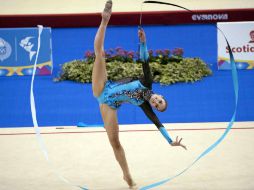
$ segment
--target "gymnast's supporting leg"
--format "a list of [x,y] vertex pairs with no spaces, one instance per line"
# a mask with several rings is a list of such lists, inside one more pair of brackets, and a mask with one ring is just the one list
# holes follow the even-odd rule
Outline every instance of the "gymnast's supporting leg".
[[136,185],[131,176],[127,162],[124,150],[120,142],[119,137],[119,128],[117,118],[117,111],[112,109],[107,105],[106,104],[102,104],[100,108],[101,108],[101,112],[104,123],[104,126],[107,132],[107,133],[109,140],[114,152],[116,160],[117,160],[123,172],[123,175],[124,179],[128,184],[131,190],[132,189],[136,189]]
[[[108,0],[106,4],[104,10],[102,14],[102,20],[96,35],[94,43],[94,48],[96,57],[95,62],[93,66],[92,79],[92,83],[93,93],[96,97],[100,95],[104,88],[105,83],[107,79],[106,65],[104,55],[104,41],[107,24],[108,24],[111,14],[112,1]],[[117,118],[117,111],[111,108],[105,104],[101,104],[100,107],[101,114],[104,122],[104,126],[107,132],[109,140],[114,152],[116,160],[117,160],[123,172],[124,179],[128,184],[131,189],[135,188],[135,184],[131,177],[126,158],[124,150],[120,143],[119,138],[119,128]]]
[[112,1],[108,1],[105,6],[105,8],[103,12],[102,13],[102,18],[101,23],[95,37],[94,45],[95,57],[95,61],[93,66],[92,77],[92,88],[94,96],[96,97],[100,95],[104,88],[105,83],[107,79],[106,65],[105,61],[104,52],[104,42],[105,34],[108,22],[109,22],[111,14]]

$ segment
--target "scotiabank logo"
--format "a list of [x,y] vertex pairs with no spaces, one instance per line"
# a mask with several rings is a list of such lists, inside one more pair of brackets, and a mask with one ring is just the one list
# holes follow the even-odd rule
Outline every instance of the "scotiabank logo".
[[[241,47],[231,47],[232,52],[235,53],[247,53],[254,52],[254,46],[250,46],[248,43],[248,45],[244,45]],[[229,53],[229,49],[227,45],[226,49],[226,53]]]
[[[244,45],[240,47],[231,47],[232,52],[235,53],[247,53],[254,52],[254,34],[254,30],[253,30],[249,33],[251,40],[250,39],[249,43],[253,43],[253,44],[250,44]],[[227,45],[226,49],[226,53],[229,53],[229,49]]]

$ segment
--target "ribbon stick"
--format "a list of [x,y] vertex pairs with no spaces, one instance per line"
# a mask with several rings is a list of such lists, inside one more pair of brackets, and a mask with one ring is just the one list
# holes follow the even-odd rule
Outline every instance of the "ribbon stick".
[[38,26],[38,43],[35,61],[34,63],[32,77],[30,91],[30,100],[31,112],[34,129],[36,134],[37,140],[40,146],[40,148],[49,164],[50,165],[53,172],[57,175],[59,179],[63,181],[69,185],[77,187],[83,190],[88,190],[87,188],[79,186],[74,185],[71,183],[65,178],[55,169],[54,169],[53,165],[49,159],[48,152],[42,137],[41,135],[39,126],[37,121],[36,106],[34,96],[34,88],[33,90],[34,85],[34,81],[36,70],[37,63],[40,49],[41,43],[41,35],[43,31],[43,26],[39,25]]
[[[224,140],[226,136],[229,132],[234,124],[237,111],[238,99],[238,93],[239,89],[238,80],[238,76],[234,58],[230,45],[225,35],[221,29],[219,27],[215,26],[222,34],[226,41],[229,50],[230,60],[232,75],[234,89],[235,97],[235,108],[233,114],[229,123],[223,134],[211,145],[204,151],[189,165],[180,172],[177,174],[171,177],[162,180],[140,188],[140,190],[147,190],[164,184],[170,181],[184,173],[189,169],[203,157],[207,155],[210,152]],[[190,12],[194,12],[184,7],[174,4],[158,1],[145,1],[142,3],[147,3],[160,4],[173,6],[184,9]],[[140,20],[140,24],[141,26],[141,22]]]

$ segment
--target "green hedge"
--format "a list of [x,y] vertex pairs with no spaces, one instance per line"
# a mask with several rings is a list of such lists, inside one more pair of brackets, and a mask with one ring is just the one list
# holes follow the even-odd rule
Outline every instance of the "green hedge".
[[[151,71],[155,82],[160,83],[164,85],[168,85],[173,84],[179,82],[194,82],[200,80],[204,77],[212,75],[212,72],[208,65],[198,58],[182,58],[177,57],[173,58],[171,56],[171,60],[167,60],[167,63],[150,62]],[[59,77],[55,79],[55,81],[70,80],[83,83],[90,83],[92,79],[92,71],[93,65],[92,61],[82,60],[73,60],[62,65],[62,69]],[[123,62],[116,60],[112,60],[114,61],[107,62],[108,79],[113,81],[121,79],[127,77],[138,77],[142,76],[142,67],[141,63],[137,62]]]

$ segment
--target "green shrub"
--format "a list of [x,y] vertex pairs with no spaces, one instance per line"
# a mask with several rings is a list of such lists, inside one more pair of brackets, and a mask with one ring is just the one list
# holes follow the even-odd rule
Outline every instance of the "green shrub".
[[[164,85],[168,85],[173,84],[179,82],[194,82],[200,80],[204,77],[208,76],[212,74],[212,72],[206,63],[204,63],[201,59],[197,58],[183,58],[180,56],[172,56],[167,58],[167,60],[161,56],[161,59],[155,57],[150,64],[151,70],[153,77],[154,81]],[[61,73],[59,77],[55,79],[55,81],[70,80],[83,83],[90,83],[92,79],[92,73],[93,61],[89,60],[74,60],[63,64]],[[119,58],[116,60],[112,59],[107,61],[106,65],[108,74],[108,79],[113,81],[122,79],[126,77],[133,77],[137,78],[143,76],[142,70],[142,66],[139,61],[135,62],[122,62]]]

